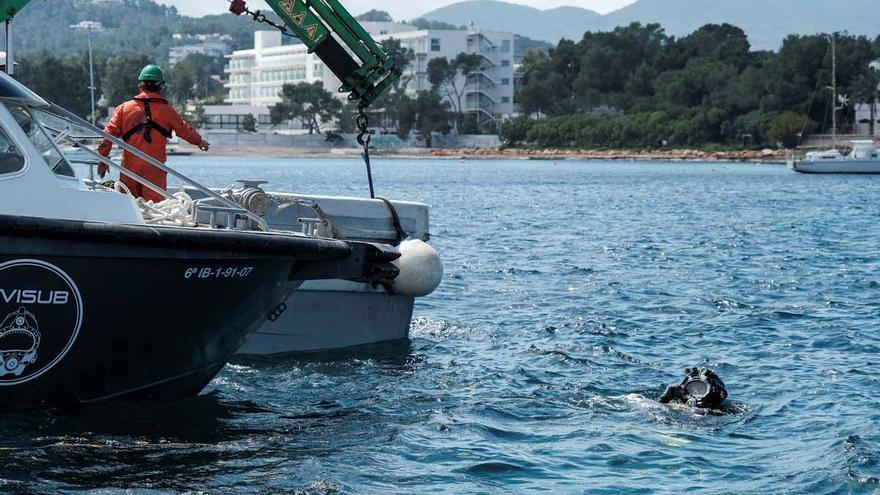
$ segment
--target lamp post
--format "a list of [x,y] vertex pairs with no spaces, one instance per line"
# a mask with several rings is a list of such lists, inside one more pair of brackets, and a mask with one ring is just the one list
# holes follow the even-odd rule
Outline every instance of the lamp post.
[[93,56],[91,34],[92,30],[98,30],[102,28],[101,22],[89,21],[83,21],[75,25],[70,25],[71,28],[79,30],[85,30],[87,34],[89,68],[90,86],[89,84],[91,108],[91,118],[90,120],[93,125],[96,125],[96,111],[95,92],[96,88],[95,84],[94,75]]
[[13,18],[6,19],[6,56],[5,65],[6,73],[11,76],[14,76],[15,68],[13,42]]

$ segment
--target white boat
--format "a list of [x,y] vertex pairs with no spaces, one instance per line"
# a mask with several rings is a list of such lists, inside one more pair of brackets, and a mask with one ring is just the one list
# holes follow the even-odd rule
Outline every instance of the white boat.
[[[321,237],[396,245],[403,255],[397,263],[402,271],[391,286],[337,279],[305,282],[287,301],[282,313],[266,321],[262,327],[250,335],[240,350],[240,354],[264,355],[284,353],[325,351],[408,338],[416,297],[427,295],[439,285],[443,273],[442,263],[436,252],[426,244],[430,237],[428,206],[420,203],[363,198],[323,196],[267,192],[262,189],[263,182],[242,180],[239,187],[222,191],[265,219],[272,230],[297,232]],[[186,193],[196,198],[200,197],[199,191],[187,188]]]
[[[266,222],[243,205],[215,193],[54,104],[50,104],[5,74],[0,73],[0,346],[0,398],[7,408],[59,403],[80,403],[122,398],[174,399],[197,394],[239,349],[249,334],[263,326],[267,316],[278,315],[289,295],[304,281],[319,279],[351,279],[363,283],[392,284],[398,271],[391,263],[398,257],[393,247],[268,230]],[[105,186],[77,177],[65,152],[83,153],[118,171],[122,166],[86,147],[85,139],[107,139],[207,195],[200,201],[169,194],[132,173],[125,173],[168,199],[159,204],[147,204]]]
[[852,152],[844,153],[837,149],[809,152],[802,158],[798,158],[793,155],[789,155],[788,162],[788,168],[800,173],[823,174],[880,174],[880,153],[872,140],[858,140],[852,142]]
[[836,76],[837,69],[836,54],[836,38],[833,34],[831,38],[832,66],[832,79],[830,88],[832,92],[831,110],[832,118],[832,148],[827,150],[807,152],[803,157],[799,156],[795,153],[789,153],[787,161],[788,168],[797,172],[815,174],[880,174],[880,154],[874,144],[874,140],[852,140],[852,152],[844,153],[837,149],[837,112],[843,109],[849,100],[845,95],[838,95]]

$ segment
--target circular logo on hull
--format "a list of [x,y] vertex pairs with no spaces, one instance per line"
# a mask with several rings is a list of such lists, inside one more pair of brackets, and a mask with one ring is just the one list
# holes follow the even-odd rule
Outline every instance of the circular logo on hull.
[[18,385],[39,377],[61,361],[76,341],[82,322],[82,299],[78,288],[72,279],[62,270],[53,264],[38,260],[23,259],[0,263],[0,386]]

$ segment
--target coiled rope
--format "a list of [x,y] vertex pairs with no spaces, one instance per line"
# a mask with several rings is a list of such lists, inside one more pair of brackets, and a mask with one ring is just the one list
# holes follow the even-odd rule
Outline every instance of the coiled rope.
[[183,192],[178,192],[173,194],[173,198],[164,200],[158,203],[150,201],[146,201],[142,198],[137,198],[137,203],[143,218],[147,224],[158,225],[171,225],[188,227],[192,227],[196,226],[194,215],[194,201],[190,196]]

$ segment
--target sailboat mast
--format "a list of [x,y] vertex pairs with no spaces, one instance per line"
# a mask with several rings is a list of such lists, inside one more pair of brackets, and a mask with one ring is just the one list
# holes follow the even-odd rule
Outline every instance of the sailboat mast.
[[836,149],[837,133],[837,92],[836,69],[837,65],[836,60],[836,33],[832,33],[832,110],[833,108],[832,117],[832,147]]

